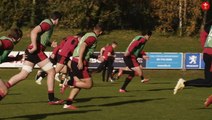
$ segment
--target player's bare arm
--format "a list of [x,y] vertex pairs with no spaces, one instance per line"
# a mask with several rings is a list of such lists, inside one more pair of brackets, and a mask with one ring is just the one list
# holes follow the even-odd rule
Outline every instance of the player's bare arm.
[[38,32],[39,34],[42,30],[40,26],[36,26],[31,32],[31,43],[33,47],[32,48],[32,49],[27,50],[31,53],[32,53],[37,50],[37,38]]
[[78,68],[81,69],[83,68],[83,56],[85,49],[87,46],[88,45],[84,42],[83,42],[80,47],[79,52],[79,57]]

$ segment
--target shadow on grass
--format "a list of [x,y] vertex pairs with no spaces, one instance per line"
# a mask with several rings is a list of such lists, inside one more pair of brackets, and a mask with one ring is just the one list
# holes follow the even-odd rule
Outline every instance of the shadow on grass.
[[167,98],[157,98],[155,99],[148,99],[134,100],[130,100],[117,102],[104,104],[98,105],[91,105],[77,106],[80,108],[91,107],[95,107],[100,106],[104,107],[107,106],[105,107],[119,106],[127,104],[138,103],[142,103],[151,101],[162,100]]
[[[153,92],[158,91],[173,91],[175,89],[173,88],[158,88],[154,89],[150,89],[145,91],[155,91]],[[145,90],[132,90],[129,92],[136,92],[143,91]],[[186,89],[193,89],[191,88],[183,88]]]
[[[78,102],[88,102],[92,100],[93,99],[108,99],[112,98],[127,97],[135,97],[133,96],[104,96],[100,97],[95,97],[83,98],[79,98],[75,100]],[[49,102],[45,101],[37,101],[31,102],[33,101],[27,102],[28,101],[23,101],[21,102],[11,102],[13,103],[9,102],[5,103],[1,103],[1,105],[9,105],[7,104],[12,105],[27,104],[42,103],[46,103],[46,104]]]
[[28,104],[41,103],[46,103],[47,104],[49,102],[45,101],[37,101],[33,102],[29,101],[31,102],[21,101],[23,102],[19,102],[7,103],[1,103],[1,105],[8,105],[8,104],[12,105],[21,104]]
[[114,82],[110,83],[112,82],[105,82],[100,84],[98,83],[97,83],[92,87],[97,87],[95,88],[102,87],[108,87],[115,86],[120,83]]
[[146,91],[160,91],[169,90],[169,91],[174,89],[172,88],[159,88],[161,89],[157,88],[159,89],[151,89]]
[[200,107],[202,108],[196,108],[192,110],[210,110],[211,112],[212,108],[206,107],[208,108],[204,107]]
[[[93,99],[108,99],[112,98],[125,97],[135,97],[133,96],[104,96],[100,97],[95,97],[83,98],[79,98],[75,100],[78,102],[88,102],[92,100]],[[24,104],[29,104],[42,103],[46,103],[47,105],[48,101],[33,101],[35,102],[29,101],[22,101],[20,102],[14,102],[10,103],[12,102],[1,103],[1,105],[9,105],[7,104],[12,105],[16,105],[19,104],[17,105]]]
[[172,88],[159,88],[161,89],[157,88],[159,89],[155,89],[145,90],[130,90],[130,92],[134,92],[145,91],[163,91],[168,90],[169,91],[174,89]]
[[154,99],[144,99],[136,100],[132,100],[117,102],[111,103],[99,105],[100,106],[109,106],[107,107],[114,106],[118,106],[127,104],[138,103],[142,103],[151,101],[162,100],[167,99],[165,98],[156,98]]
[[148,84],[171,84],[171,82],[151,82],[153,83],[149,82]]
[[78,102],[87,102],[92,100],[93,99],[108,99],[113,98],[126,97],[135,97],[133,96],[104,96],[100,97],[95,97],[83,98],[79,98],[75,100]]
[[21,95],[21,93],[8,93],[8,95]]
[[0,120],[15,119],[17,118],[18,120],[18,118],[21,119],[37,120],[44,119],[49,116],[61,115],[70,114],[80,114],[90,112],[97,112],[102,110],[99,109],[95,109],[97,110],[89,110],[77,111],[73,111],[69,110],[71,111],[62,112],[54,113],[50,113],[36,114],[27,115],[15,116],[11,117],[3,118],[0,117]]

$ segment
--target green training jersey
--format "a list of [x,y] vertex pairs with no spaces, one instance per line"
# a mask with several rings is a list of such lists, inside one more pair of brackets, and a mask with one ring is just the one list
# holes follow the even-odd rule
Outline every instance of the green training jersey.
[[[97,39],[97,37],[95,33],[91,32],[90,33],[86,33],[81,39],[78,45],[75,49],[73,53],[73,57],[79,57],[79,51],[81,44],[85,42],[85,40],[89,37],[95,37],[93,38]],[[97,45],[97,40],[95,40],[95,42],[91,45],[86,47],[83,55],[83,59],[88,60],[89,60],[90,57],[93,53]]]
[[209,33],[206,39],[206,41],[204,47],[207,48],[212,48],[212,25],[209,32]]
[[129,45],[126,51],[130,51],[128,50],[129,48],[133,48],[133,49],[130,54],[135,56],[138,57],[143,49],[145,45],[146,41],[145,43],[139,43],[139,45],[137,46],[132,46],[132,42],[133,43],[143,38],[143,36],[139,36],[141,35],[137,36],[133,39]]
[[54,26],[51,20],[50,19],[47,19],[43,20],[40,24],[40,25],[44,22],[48,23],[51,27],[48,31],[45,31],[39,34],[37,38],[37,40],[41,42],[42,45],[46,47],[47,46],[51,43],[50,40],[51,37],[53,33]]

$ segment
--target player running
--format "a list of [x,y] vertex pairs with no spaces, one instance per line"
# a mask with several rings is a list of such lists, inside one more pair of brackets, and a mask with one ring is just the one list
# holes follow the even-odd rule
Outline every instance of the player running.
[[44,20],[31,31],[31,43],[27,48],[25,51],[26,56],[27,56],[25,60],[21,71],[17,74],[10,78],[10,79],[6,84],[6,85],[8,89],[10,88],[19,82],[26,79],[30,73],[31,73],[33,68],[35,65],[36,64],[45,71],[47,72],[47,80],[48,98],[49,102],[47,103],[50,105],[58,104],[62,104],[63,102],[63,100],[61,100],[55,97],[54,94],[54,81],[55,71],[52,64],[44,52],[47,46],[52,46],[52,47],[56,46],[56,42],[50,42],[50,39],[52,35],[54,28],[55,25],[57,25],[62,16],[61,13],[56,11],[50,16],[50,19],[46,19]]
[[[62,82],[60,83],[62,84],[64,79],[65,79],[66,79],[67,68],[67,64],[70,59],[70,58],[72,55],[74,50],[78,44],[81,38],[85,33],[81,32],[82,33],[79,33],[75,36],[68,36],[64,39],[62,41],[60,45],[54,49],[52,55],[49,57],[55,60],[56,62],[52,64],[55,64],[56,65],[55,70],[56,74],[59,74],[59,72],[63,73],[62,79],[63,78],[65,78],[58,81]],[[39,73],[41,74],[37,76],[37,78],[36,83],[41,84],[41,80],[45,77],[46,73],[46,72],[42,71],[44,72]],[[57,77],[57,75],[54,76]]]
[[136,36],[129,45],[125,53],[123,58],[126,65],[131,71],[127,70],[119,70],[122,71],[118,74],[128,74],[128,76],[125,80],[124,84],[122,86],[119,90],[119,92],[123,93],[126,92],[126,88],[127,86],[131,81],[135,75],[139,76],[141,78],[141,82],[143,80],[147,81],[148,80],[144,78],[142,68],[137,60],[146,43],[150,38],[152,34],[152,32],[150,31],[145,31],[140,35]]
[[[65,38],[61,40],[60,44],[56,46],[53,50],[52,54],[50,55],[49,60],[53,63],[51,64],[56,65],[57,61],[57,57],[56,56],[58,55],[58,51],[63,47],[67,39]],[[47,73],[41,69],[39,70],[38,71],[35,77],[35,82],[39,85],[43,84],[42,83],[41,81],[47,76]],[[54,80],[57,80],[59,82],[61,81],[56,79]],[[56,73],[55,78],[57,75]]]
[[[129,72],[133,70],[129,69],[129,67],[122,67],[117,70],[114,70],[112,74],[113,74],[114,79],[117,80],[124,74],[131,73]],[[141,58],[145,60],[148,60],[149,58],[146,53],[142,50],[138,56],[138,58]],[[149,82],[149,79],[147,79],[143,77],[144,78],[140,81],[143,83]],[[143,69],[143,68],[140,64],[140,68]],[[135,73],[135,76],[137,76],[139,75]],[[144,73],[141,74],[144,76]],[[117,76],[114,75],[118,74],[117,75]]]
[[178,93],[178,92],[186,87],[190,86],[201,87],[212,87],[212,21],[208,21],[204,27],[204,30],[200,32],[200,38],[201,46],[203,49],[203,60],[205,64],[204,69],[204,79],[200,78],[192,80],[187,80],[187,81],[182,78],[180,78],[175,86],[173,93],[174,95]]
[[[22,30],[18,28],[13,28],[15,29],[11,29],[8,35],[9,36],[4,36],[0,37],[0,64],[4,62],[19,60],[23,58],[23,55],[19,55],[15,57],[10,57],[8,56],[11,51],[12,51],[14,47],[21,39],[23,35]],[[8,91],[6,86],[4,82],[0,79],[0,100],[1,100],[6,96]]]
[[102,34],[103,30],[103,29],[100,25],[96,25],[93,30],[93,32],[89,32],[84,35],[81,39],[73,54],[73,58],[71,62],[71,70],[70,74],[71,80],[70,80],[67,82],[65,81],[61,90],[62,94],[67,86],[73,86],[73,89],[72,89],[66,102],[66,104],[64,104],[63,108],[70,109],[74,110],[77,109],[76,107],[72,105],[74,99],[79,93],[81,89],[88,89],[92,88],[93,84],[93,82],[91,76],[88,71],[88,64],[90,56],[92,55],[97,45],[97,37]]

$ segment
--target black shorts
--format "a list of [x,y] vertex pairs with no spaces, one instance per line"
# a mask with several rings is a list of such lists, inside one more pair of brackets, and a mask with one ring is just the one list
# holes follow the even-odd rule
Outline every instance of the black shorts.
[[131,69],[131,68],[138,67],[140,65],[136,58],[134,57],[126,56],[128,57],[124,56],[123,58],[126,65],[128,67]]
[[71,67],[73,75],[74,76],[76,76],[80,79],[90,78],[92,76],[89,74],[88,67],[88,62],[86,61],[83,62],[83,69],[81,70],[79,70],[77,64],[78,66],[78,59],[74,58],[73,58],[71,63]]
[[36,64],[46,59],[47,58],[48,58],[46,54],[45,55],[44,51],[35,52],[33,53],[29,53],[29,52],[26,48],[25,53],[27,57],[24,59],[31,62],[35,64]]
[[67,65],[67,64],[69,60],[69,58],[62,56],[58,54],[57,57],[57,63],[64,64],[62,65]]
[[54,59],[50,57],[49,58],[50,62],[54,65],[56,65],[57,61],[57,59],[55,57]]

